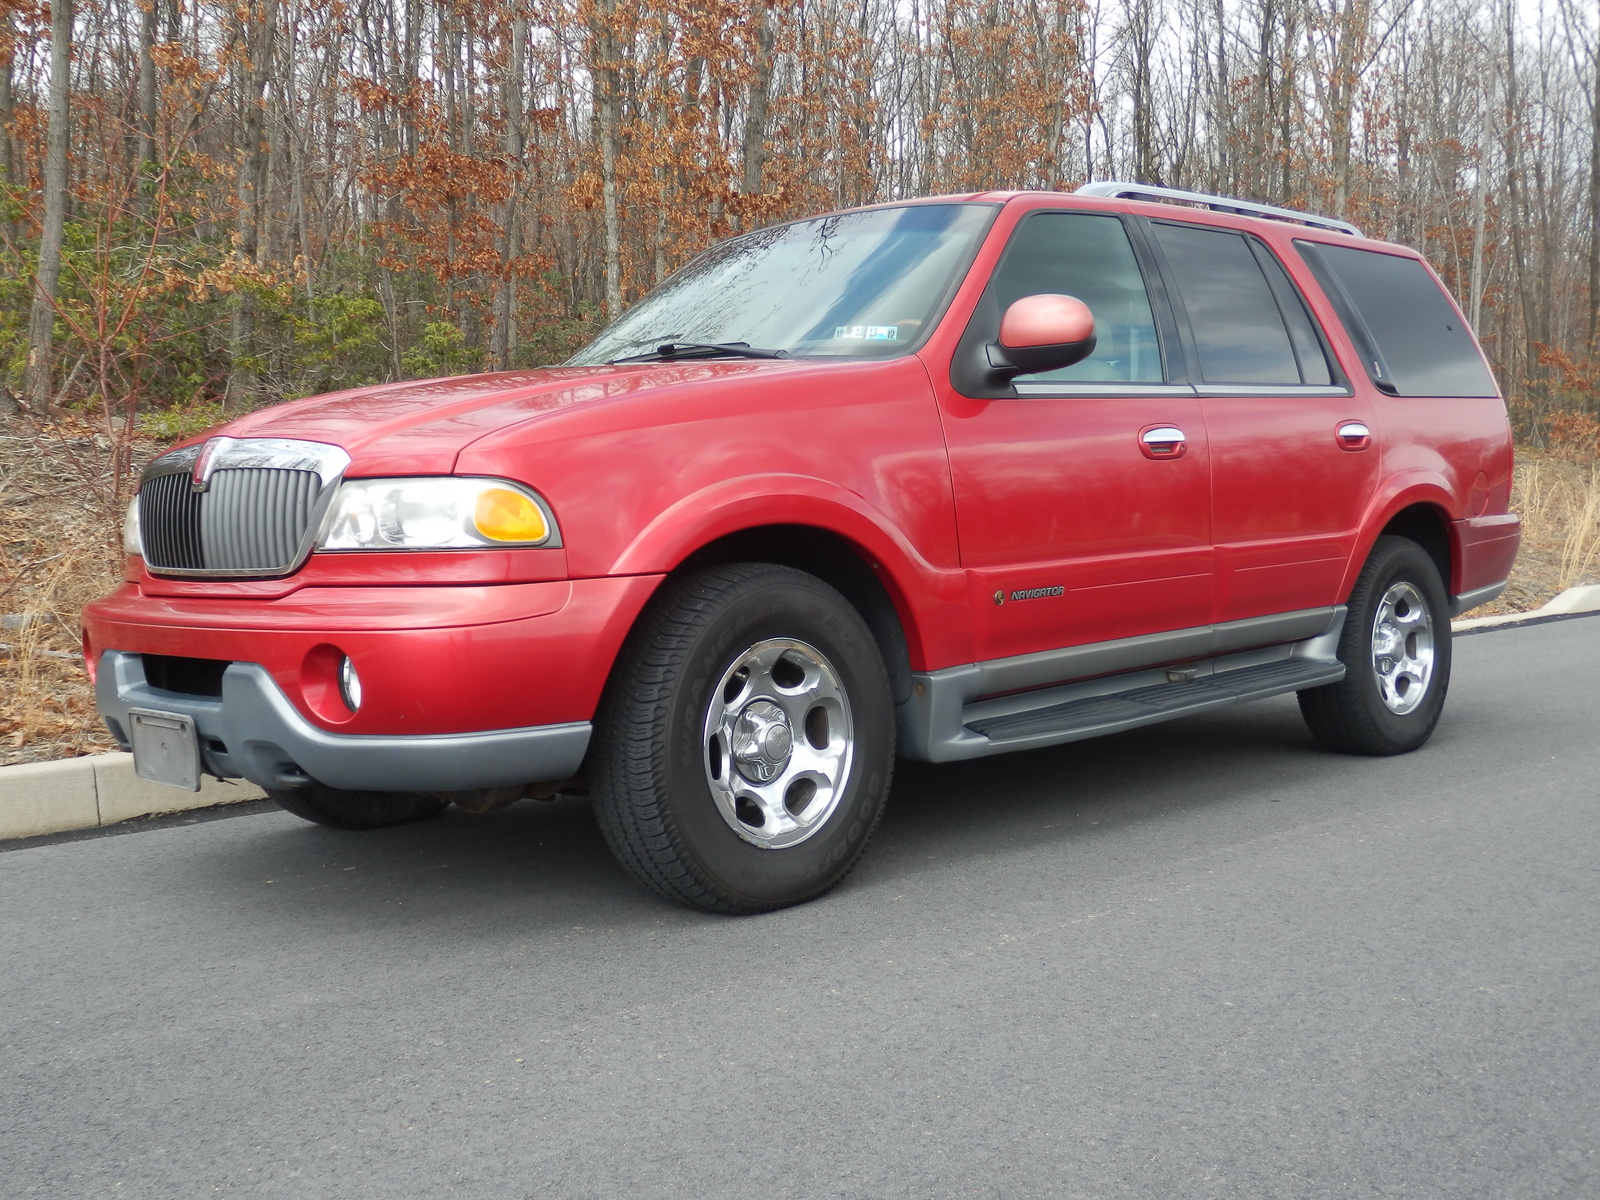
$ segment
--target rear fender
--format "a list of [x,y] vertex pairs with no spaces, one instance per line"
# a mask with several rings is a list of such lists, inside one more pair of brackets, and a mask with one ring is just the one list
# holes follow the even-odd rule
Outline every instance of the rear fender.
[[[1348,597],[1376,541],[1394,517],[1407,508],[1422,504],[1437,511],[1442,534],[1454,549],[1450,534],[1452,518],[1458,506],[1442,475],[1419,469],[1404,472],[1390,480],[1375,496],[1364,517],[1351,559],[1347,564],[1339,595],[1341,600]],[[1444,582],[1453,596],[1458,582],[1455,577],[1459,564],[1453,553],[1451,570]]]

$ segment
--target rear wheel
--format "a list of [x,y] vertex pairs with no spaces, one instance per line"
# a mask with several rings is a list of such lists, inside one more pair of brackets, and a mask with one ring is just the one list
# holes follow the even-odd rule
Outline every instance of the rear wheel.
[[881,813],[893,760],[893,710],[887,676],[875,643],[860,616],[837,591],[816,578],[776,564],[738,564],[701,570],[667,585],[626,646],[599,717],[593,766],[596,812],[606,839],[623,865],[658,893],[684,904],[721,912],[760,912],[813,899],[838,883],[856,863]]
[[423,793],[381,792],[347,790],[313,784],[305,787],[290,789],[266,789],[267,795],[287,811],[303,819],[329,827],[350,830],[364,830],[417,821],[437,816],[446,806],[445,802]]
[[1421,746],[1431,736],[1443,709],[1451,667],[1451,635],[1445,589],[1432,558],[1416,543],[1398,536],[1380,536],[1351,594],[1338,652],[1347,672],[1341,682],[1299,692],[1300,707],[1310,731],[1324,747],[1340,752],[1378,756],[1407,752]]

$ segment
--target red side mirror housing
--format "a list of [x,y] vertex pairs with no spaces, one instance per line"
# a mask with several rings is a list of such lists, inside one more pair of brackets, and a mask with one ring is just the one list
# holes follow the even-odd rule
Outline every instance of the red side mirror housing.
[[1075,364],[1089,355],[1096,345],[1094,316],[1088,306],[1078,298],[1062,294],[1038,294],[1017,299],[1006,311],[1001,322],[998,341],[989,346],[989,362],[996,372],[1005,376],[1058,369]]

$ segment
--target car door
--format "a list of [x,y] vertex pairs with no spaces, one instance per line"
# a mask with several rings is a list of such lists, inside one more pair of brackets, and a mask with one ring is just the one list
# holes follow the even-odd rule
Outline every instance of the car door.
[[[1198,398],[1175,363],[1171,321],[1141,246],[1122,217],[1107,213],[1040,211],[1025,215],[1015,230],[967,329],[941,394],[941,412],[950,459],[961,557],[971,588],[974,636],[980,659],[994,659],[1207,624],[1212,604],[1208,444]],[[982,357],[1006,307],[1024,295],[1064,293],[1086,301],[1095,317],[1097,344],[1090,357],[1071,367],[996,385],[985,377]],[[1049,669],[1031,680],[1047,683]]]
[[1380,469],[1372,404],[1338,374],[1334,359],[1297,288],[1265,243],[1245,232],[1177,222],[1151,221],[1152,240],[1164,262],[1210,445],[1212,534],[1216,549],[1216,622],[1225,622],[1340,603],[1339,589]]

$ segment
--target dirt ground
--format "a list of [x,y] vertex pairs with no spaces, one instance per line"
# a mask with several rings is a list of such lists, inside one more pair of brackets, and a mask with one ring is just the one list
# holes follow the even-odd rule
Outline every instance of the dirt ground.
[[[120,495],[111,482],[117,450],[134,472],[163,447],[155,439],[133,438],[121,447],[97,425],[80,421],[56,422],[38,431],[16,418],[0,417],[0,765],[78,756],[115,748],[97,717],[81,658],[78,613],[84,603],[112,589],[120,575],[122,510],[129,490],[126,473]],[[1513,505],[1524,517],[1524,546],[1504,597],[1472,615],[1535,609],[1567,587],[1600,581],[1600,464],[1584,464],[1524,451],[1520,456]]]

